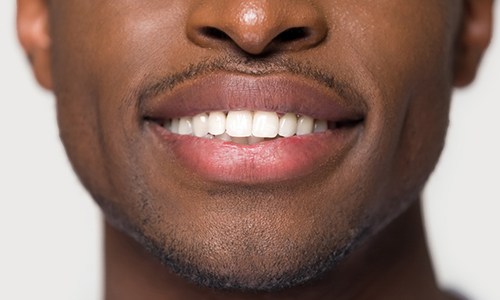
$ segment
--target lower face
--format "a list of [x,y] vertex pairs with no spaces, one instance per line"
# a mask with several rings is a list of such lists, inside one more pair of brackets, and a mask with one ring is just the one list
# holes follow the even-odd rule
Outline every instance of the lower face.
[[[329,34],[322,44],[304,51],[283,52],[264,58],[244,60],[239,53],[199,47],[188,40],[184,30],[194,1],[113,1],[65,1],[51,6],[53,43],[53,71],[61,136],[72,164],[85,186],[102,207],[108,221],[146,246],[174,271],[199,283],[220,288],[266,290],[292,286],[314,278],[328,270],[363,236],[374,233],[416,199],[439,156],[445,135],[451,86],[454,37],[458,23],[458,9],[453,1],[412,0],[402,3],[390,0],[372,1],[314,1],[328,19]],[[304,132],[253,138],[236,138],[238,130],[248,125],[252,135],[255,125],[244,121],[245,116],[255,119],[265,114],[256,111],[271,112],[263,122],[265,131],[287,116],[293,119],[311,117],[320,129],[314,132],[314,122]],[[328,100],[311,101],[308,108],[288,103],[271,105],[262,100],[266,95],[239,86],[287,87],[291,81],[293,94],[285,92],[281,97],[323,97]],[[235,131],[232,138],[194,126],[199,136],[192,135],[189,125],[194,115],[207,118],[217,110],[226,118],[226,131]],[[148,89],[164,79],[177,78],[195,65],[207,71],[202,75],[188,79],[171,89],[150,97]],[[343,92],[335,85],[327,87],[310,74],[321,74],[325,80],[333,78],[350,92]],[[346,113],[332,121],[329,117],[344,109]],[[229,90],[241,96],[236,100],[227,95]],[[191,85],[202,87],[193,94]],[[205,100],[220,96],[221,102]],[[235,118],[234,125],[227,125],[231,117]],[[281,93],[269,90],[269,95]]]

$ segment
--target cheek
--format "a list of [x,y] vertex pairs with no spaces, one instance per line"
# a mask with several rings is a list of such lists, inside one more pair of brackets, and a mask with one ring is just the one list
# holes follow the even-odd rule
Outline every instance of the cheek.
[[[349,163],[366,172],[361,176],[375,199],[392,199],[417,198],[419,192],[436,163],[443,146],[448,120],[449,105],[453,74],[454,34],[450,20],[454,20],[458,10],[452,7],[442,8],[450,4],[432,1],[408,1],[403,5],[396,1],[365,1],[361,4],[357,5],[347,1],[340,1],[335,11],[331,12],[332,30],[329,39],[330,46],[336,52],[327,54],[331,61],[339,61],[341,66],[336,69],[345,69],[347,63],[352,69],[346,77],[362,86],[369,98],[369,114],[366,120],[365,138],[360,153],[370,153],[356,157]],[[389,205],[387,201],[373,201],[368,206]]]
[[[453,67],[452,63],[453,51],[453,38],[448,27],[449,16],[439,14],[440,10],[434,9],[418,15],[426,16],[403,28],[393,29],[388,28],[386,32],[388,40],[376,55],[385,57],[371,68],[387,71],[380,73],[379,84],[385,92],[378,105],[381,109],[381,116],[384,120],[385,143],[391,150],[387,152],[391,160],[388,170],[388,177],[392,182],[392,187],[389,192],[391,198],[403,198],[405,194],[417,196],[435,165],[442,149],[448,123],[449,106],[452,87]],[[390,136],[393,140],[389,141]],[[397,43],[392,41],[401,41]]]
[[374,63],[373,57],[370,69],[380,70],[378,84],[384,92],[377,103],[381,111],[380,117],[384,119],[380,124],[385,124],[383,129],[386,145],[390,146],[391,162],[388,172],[388,177],[398,189],[388,192],[396,194],[390,197],[401,198],[403,194],[412,194],[416,197],[436,163],[441,152],[448,123],[449,106],[452,88],[454,47],[453,36],[448,23],[451,17],[436,4],[418,6],[424,12],[402,13],[401,19],[395,20],[393,24],[405,24],[397,28],[386,28],[384,35],[379,38],[386,41],[373,54],[383,58]]
[[[53,37],[52,62],[54,68],[55,90],[60,103],[58,108],[66,115],[73,114],[73,118],[79,119],[88,127],[103,129],[116,128],[135,122],[137,117],[133,108],[126,106],[135,105],[131,99],[135,91],[130,88],[136,86],[148,76],[160,76],[180,68],[178,58],[187,41],[181,38],[184,12],[181,4],[185,1],[170,1],[148,0],[148,5],[135,1],[90,1],[63,1],[51,7],[51,14],[58,17],[51,18],[50,25]],[[122,128],[128,133],[131,128]],[[90,131],[91,135],[97,133]]]
[[[396,150],[397,155],[397,159],[392,169],[393,177],[398,179],[403,189],[417,188],[421,189],[437,162],[444,145],[445,137],[449,121],[448,115],[449,111],[450,97],[450,93],[442,92],[437,92],[445,90],[442,87],[433,91],[432,85],[421,86],[422,91],[413,99],[408,108],[401,131],[401,138]],[[447,92],[452,88],[449,86]]]
[[[181,1],[148,1],[149,5],[134,1],[94,1],[63,1],[51,7],[51,14],[58,17],[51,18],[51,29],[53,38],[52,59],[60,134],[70,159],[77,173],[85,185],[96,198],[110,198],[103,195],[120,194],[127,194],[126,190],[134,180],[133,158],[141,146],[137,141],[137,133],[139,129],[138,115],[131,97],[133,92],[130,87],[137,86],[137,82],[163,64],[150,57],[166,61],[176,61],[172,58],[176,53],[174,45],[177,37],[171,33],[183,33],[178,29],[182,10],[173,7],[182,7]],[[120,186],[126,188],[114,188]]]

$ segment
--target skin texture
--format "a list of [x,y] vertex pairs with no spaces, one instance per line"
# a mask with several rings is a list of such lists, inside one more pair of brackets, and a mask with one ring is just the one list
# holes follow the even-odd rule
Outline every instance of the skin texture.
[[[416,299],[437,299],[441,297],[432,280],[419,280],[431,274],[420,222],[417,204],[419,194],[436,163],[444,143],[452,87],[470,84],[491,36],[491,0],[449,1],[415,0],[350,1],[346,0],[291,1],[239,0],[202,1],[18,0],[18,25],[20,40],[30,59],[40,85],[55,91],[60,134],[72,164],[82,182],[103,210],[107,223],[107,299],[136,299],[148,294],[147,299],[230,298],[247,297],[311,299],[315,298],[356,299],[399,299],[405,292]],[[293,66],[302,66],[331,76],[362,96],[366,111],[355,145],[347,153],[320,166],[307,176],[281,182],[246,184],[212,182],[192,173],[178,162],[171,150],[156,143],[140,108],[138,93],[165,77],[172,77],[201,64],[216,66],[221,72],[237,64],[239,73],[256,75],[293,72]],[[288,31],[292,28],[306,29],[301,31]],[[159,267],[162,261],[168,268]]]

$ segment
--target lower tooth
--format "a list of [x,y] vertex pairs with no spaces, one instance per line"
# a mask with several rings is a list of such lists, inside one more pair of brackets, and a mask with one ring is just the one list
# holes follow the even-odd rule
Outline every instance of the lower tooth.
[[264,141],[264,138],[257,137],[253,136],[250,136],[248,139],[248,143],[250,144],[254,144]]
[[231,136],[230,136],[226,133],[224,133],[220,135],[216,135],[215,138],[218,139],[229,142],[230,141],[232,140]]
[[232,142],[237,144],[248,145],[248,140],[250,140],[246,137],[232,137]]

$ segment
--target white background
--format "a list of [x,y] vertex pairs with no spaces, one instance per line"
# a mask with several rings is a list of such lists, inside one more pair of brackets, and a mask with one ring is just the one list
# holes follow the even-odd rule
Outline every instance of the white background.
[[[99,299],[101,292],[101,241],[99,212],[87,194],[80,186],[67,161],[58,137],[52,94],[42,91],[36,84],[15,38],[15,1],[2,1],[0,12],[0,227],[0,300],[21,299],[82,300]],[[424,207],[429,228],[429,238],[440,282],[445,286],[454,286],[473,299],[486,300],[500,300],[500,292],[500,60],[500,41],[498,35],[487,55],[477,81],[472,88],[455,93],[450,130],[445,154],[426,191]],[[500,25],[500,5],[495,9],[499,17],[496,28]]]

